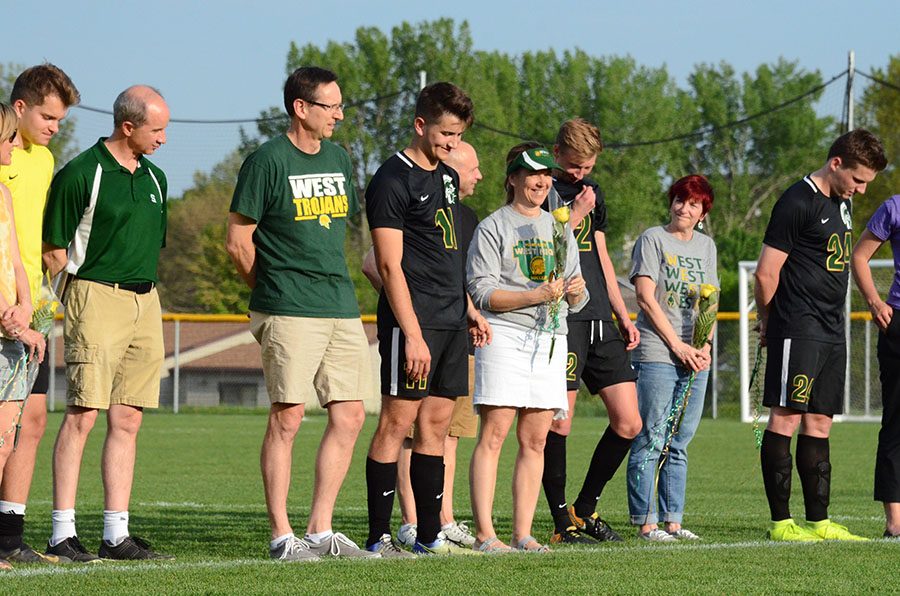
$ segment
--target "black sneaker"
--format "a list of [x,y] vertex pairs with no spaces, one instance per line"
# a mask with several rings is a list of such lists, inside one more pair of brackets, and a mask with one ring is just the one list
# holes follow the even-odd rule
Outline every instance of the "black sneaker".
[[574,507],[569,507],[569,517],[572,523],[579,531],[592,537],[599,541],[616,542],[623,542],[622,537],[618,534],[595,512],[589,517],[584,518],[578,517],[575,513]]
[[164,554],[153,551],[147,542],[140,538],[135,536],[128,536],[122,542],[115,546],[110,545],[106,540],[102,540],[98,554],[101,559],[127,560],[172,560],[176,558],[172,555]]
[[553,534],[550,540],[550,544],[596,544],[595,540],[583,534],[574,526],[569,526],[563,531],[558,531]]
[[37,552],[26,544],[22,543],[22,546],[17,548],[8,550],[0,549],[0,558],[12,563],[28,563],[51,564],[57,564],[61,562],[58,556],[51,554],[42,554]]
[[58,558],[60,563],[93,563],[101,561],[98,557],[87,551],[80,542],[76,535],[68,538],[53,546],[49,545],[45,551],[48,556],[52,555]]

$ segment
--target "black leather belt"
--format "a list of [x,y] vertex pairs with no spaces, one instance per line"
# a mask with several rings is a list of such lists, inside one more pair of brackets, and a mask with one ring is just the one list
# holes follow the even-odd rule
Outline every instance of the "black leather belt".
[[80,279],[110,287],[128,291],[138,294],[145,294],[150,292],[155,287],[155,283],[151,282],[147,282],[126,284],[109,282],[104,281],[87,279],[79,277],[77,278]]

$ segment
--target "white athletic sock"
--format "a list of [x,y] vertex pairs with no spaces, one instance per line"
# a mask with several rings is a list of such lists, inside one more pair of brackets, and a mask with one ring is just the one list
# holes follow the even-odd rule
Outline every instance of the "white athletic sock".
[[52,520],[52,534],[49,542],[51,546],[55,546],[68,538],[77,536],[75,524],[75,510],[74,509],[56,510],[52,510],[51,516]]
[[277,537],[270,541],[270,549],[273,550],[279,547],[290,538],[294,537],[294,533],[289,533]]
[[128,526],[129,516],[128,511],[116,511],[104,510],[103,518],[104,522],[103,536],[103,540],[112,546],[116,546],[122,542],[129,534]]
[[455,520],[454,522],[450,522],[441,526],[441,530],[446,530],[452,528],[454,525],[455,527]]
[[0,513],[11,513],[19,515],[24,515],[26,510],[26,505],[21,503],[17,503],[13,502],[0,500]]
[[312,534],[307,533],[304,538],[306,540],[312,542],[316,544],[320,544],[329,538],[333,535],[332,529],[328,529],[328,530]]

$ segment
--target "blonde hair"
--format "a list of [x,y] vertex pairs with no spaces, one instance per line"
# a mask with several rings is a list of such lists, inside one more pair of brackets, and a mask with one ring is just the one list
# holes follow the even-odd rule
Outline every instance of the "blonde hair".
[[8,139],[12,136],[13,132],[17,130],[18,124],[18,116],[12,107],[5,103],[0,102],[0,140],[4,140]]
[[594,157],[603,151],[603,145],[599,129],[583,118],[574,118],[563,123],[558,132],[555,143],[560,150],[568,149],[580,157],[589,158]]

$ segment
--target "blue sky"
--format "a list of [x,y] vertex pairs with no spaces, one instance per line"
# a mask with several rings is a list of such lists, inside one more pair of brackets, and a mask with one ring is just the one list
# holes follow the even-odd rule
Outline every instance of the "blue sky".
[[[386,31],[405,20],[412,23],[444,17],[468,20],[476,48],[514,54],[527,50],[580,48],[593,55],[631,55],[641,64],[666,67],[682,83],[696,63],[726,61],[742,72],[784,56],[828,78],[846,68],[848,49],[856,52],[857,68],[864,72],[887,65],[889,55],[900,53],[900,8],[891,0],[874,0],[851,4],[845,0],[740,2],[704,0],[690,2],[632,1],[481,2],[462,0],[444,4],[403,0],[388,2],[345,0],[311,2],[159,0],[155,2],[47,0],[15,3],[13,20],[8,18],[1,61],[28,65],[48,60],[62,67],[76,82],[86,106],[109,108],[117,93],[130,84],[144,82],[162,89],[175,118],[194,119],[253,118],[262,109],[279,103],[289,42],[300,44],[351,41],[358,26],[374,26]],[[206,170],[237,144],[237,126],[183,126],[170,128],[169,143],[153,159],[168,172],[174,196],[189,185],[194,170]],[[77,141],[83,149],[110,130],[112,118],[75,109]]]

